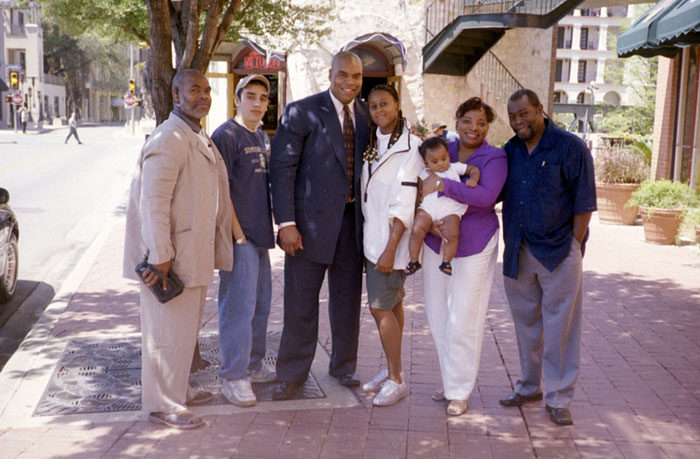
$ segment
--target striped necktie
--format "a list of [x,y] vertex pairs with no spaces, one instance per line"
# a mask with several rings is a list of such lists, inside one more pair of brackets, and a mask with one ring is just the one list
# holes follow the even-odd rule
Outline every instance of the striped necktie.
[[354,166],[355,144],[355,131],[348,105],[344,105],[343,108],[344,113],[343,128],[343,137],[344,147],[346,154],[347,167],[349,183],[349,192],[347,202],[351,202],[354,198]]

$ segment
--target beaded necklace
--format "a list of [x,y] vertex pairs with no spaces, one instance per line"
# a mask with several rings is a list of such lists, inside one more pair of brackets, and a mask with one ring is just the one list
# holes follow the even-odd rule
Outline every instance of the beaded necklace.
[[[376,130],[371,137],[372,137],[371,141],[367,148],[363,154],[363,161],[370,163],[379,159],[377,145]],[[397,126],[392,133],[387,146],[387,151],[391,149],[391,148],[399,139],[403,130],[403,120],[399,120]]]

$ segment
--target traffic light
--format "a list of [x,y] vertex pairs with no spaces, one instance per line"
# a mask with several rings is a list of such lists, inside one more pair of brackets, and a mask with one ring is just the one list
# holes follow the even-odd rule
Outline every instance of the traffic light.
[[16,71],[11,71],[10,74],[10,87],[13,89],[18,89],[19,87],[19,73]]
[[8,95],[6,95],[5,98],[5,102],[10,103],[12,102],[12,96]]
[[134,106],[137,107],[142,106],[142,100],[138,99],[136,99]]
[[130,94],[134,94],[135,92],[135,81],[132,77],[129,81],[129,92]]

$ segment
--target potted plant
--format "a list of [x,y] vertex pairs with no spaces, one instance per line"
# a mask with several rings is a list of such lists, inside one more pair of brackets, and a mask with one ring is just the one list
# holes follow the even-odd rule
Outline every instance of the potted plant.
[[699,244],[700,244],[700,206],[695,208],[691,208],[687,210],[680,230],[681,234],[688,236],[693,240]]
[[598,214],[601,223],[628,225],[635,225],[637,213],[637,206],[625,206],[641,182],[647,178],[649,169],[644,160],[644,156],[628,148],[614,147],[605,147],[597,153],[595,163],[596,186]]
[[649,242],[668,245],[676,242],[676,238],[683,217],[688,209],[697,207],[700,201],[697,192],[685,183],[667,180],[652,181],[647,179],[641,185],[638,190],[634,192],[628,204],[639,206],[644,226],[645,239]]

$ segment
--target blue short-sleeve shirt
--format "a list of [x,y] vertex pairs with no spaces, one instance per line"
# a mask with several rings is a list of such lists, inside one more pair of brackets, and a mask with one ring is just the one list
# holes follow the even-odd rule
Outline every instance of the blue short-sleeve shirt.
[[583,141],[574,135],[557,127],[547,119],[545,131],[536,148],[529,154],[525,143],[516,136],[510,139],[505,146],[508,163],[508,174],[503,195],[503,219],[505,247],[503,269],[505,277],[518,278],[518,252],[523,240],[530,251],[549,271],[553,271],[568,255],[573,235],[573,215],[596,211],[596,191],[592,155]]

